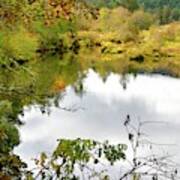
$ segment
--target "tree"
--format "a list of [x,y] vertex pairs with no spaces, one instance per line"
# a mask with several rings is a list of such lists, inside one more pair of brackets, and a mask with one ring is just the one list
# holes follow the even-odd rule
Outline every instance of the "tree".
[[137,10],[139,7],[137,0],[121,0],[120,5],[121,5],[130,10],[131,11]]
[[143,11],[141,10],[137,10],[139,11],[135,11],[132,15],[129,21],[129,23],[134,25],[134,26],[140,30],[148,30],[151,25],[154,24],[155,20],[151,14]]
[[120,144],[116,145],[112,145],[107,141],[103,143],[98,142],[93,140],[85,139],[77,139],[73,140],[65,139],[61,139],[57,147],[53,153],[51,157],[49,157],[44,153],[42,153],[39,159],[35,159],[36,164],[38,172],[35,178],[41,178],[41,179],[49,177],[49,178],[68,179],[79,179],[81,176],[85,179],[91,179],[95,178],[108,179],[108,175],[104,169],[102,171],[94,169],[93,166],[102,165],[105,160],[109,162],[112,166],[116,162],[120,160],[125,160],[125,155],[124,151],[127,149],[126,145]]

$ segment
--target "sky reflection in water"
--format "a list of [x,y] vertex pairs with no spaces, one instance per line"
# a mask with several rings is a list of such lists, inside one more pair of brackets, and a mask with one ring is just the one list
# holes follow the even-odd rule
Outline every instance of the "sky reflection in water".
[[[127,89],[124,90],[120,82],[121,77],[119,75],[111,74],[105,83],[101,79],[96,73],[90,70],[87,77],[84,81],[84,85],[86,93],[81,97],[77,96],[71,87],[67,88],[65,99],[60,104],[69,108],[74,104],[82,108],[75,112],[68,112],[52,107],[52,111],[50,115],[42,115],[40,111],[34,108],[27,110],[23,119],[26,123],[20,130],[22,143],[16,148],[16,152],[22,156],[31,166],[31,158],[36,157],[42,151],[51,152],[57,145],[57,139],[62,138],[74,138],[78,137],[85,138],[90,138],[102,141],[107,139],[113,142],[127,143],[127,135],[123,123],[127,114],[130,114],[132,120],[136,121],[138,118],[144,121],[162,121],[162,123],[155,123],[147,126],[145,130],[152,142],[164,144],[176,144],[176,146],[160,146],[161,151],[168,151],[172,154],[178,154],[179,147],[180,143],[179,139],[180,135],[180,80],[168,77],[157,75],[150,76],[144,75],[138,75],[135,79],[131,74],[128,78]],[[180,159],[180,153],[176,158]]]

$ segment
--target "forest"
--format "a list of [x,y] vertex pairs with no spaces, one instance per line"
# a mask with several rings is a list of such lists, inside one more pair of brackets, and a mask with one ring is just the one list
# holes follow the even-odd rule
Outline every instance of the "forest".
[[99,0],[95,1],[91,0],[86,0],[87,2],[88,3],[96,7],[103,7],[114,8],[120,6],[122,6],[132,11],[136,10],[139,8],[146,10],[152,13],[155,13],[159,19],[161,24],[165,24],[170,22],[179,20],[180,16],[179,7],[180,9],[180,2],[177,0],[171,0],[173,1],[165,0],[124,0]]
[[[180,0],[0,0],[0,179],[5,180],[26,178],[28,180],[35,179],[33,172],[27,170],[27,164],[20,159],[22,158],[13,152],[14,148],[18,146],[21,141],[18,128],[24,125],[19,116],[24,116],[23,107],[38,104],[42,113],[47,113],[49,105],[59,106],[57,101],[61,98],[59,94],[63,92],[65,88],[71,85],[79,96],[83,93],[82,81],[85,76],[84,72],[91,68],[97,72],[105,80],[110,71],[112,72],[124,75],[127,73],[139,74],[137,73],[157,73],[174,77],[180,77]],[[36,164],[39,169],[39,174],[40,179],[51,178],[55,177],[61,179],[73,180],[78,179],[73,173],[75,164],[79,164],[81,168],[85,168],[85,164],[93,160],[95,164],[99,164],[99,159],[104,158],[113,165],[117,161],[126,159],[125,153],[127,146],[123,144],[114,145],[110,145],[109,142],[101,143],[97,141],[76,139],[78,140],[61,140],[50,158],[44,153],[41,154],[40,159],[36,159]],[[96,149],[100,155],[95,158],[92,154]],[[139,180],[136,173],[132,170],[134,180]],[[133,133],[128,139],[132,142]],[[62,160],[58,165],[58,158]],[[109,179],[106,175],[102,178]],[[157,180],[155,175],[153,180]],[[125,126],[129,125],[127,121]],[[51,169],[53,173],[49,173]],[[124,175],[122,179],[128,175]]]

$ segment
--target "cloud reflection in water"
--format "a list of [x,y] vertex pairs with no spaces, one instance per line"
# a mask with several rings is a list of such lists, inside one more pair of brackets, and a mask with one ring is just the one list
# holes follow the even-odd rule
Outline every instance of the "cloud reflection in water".
[[[25,113],[24,121],[27,123],[20,129],[22,143],[16,148],[16,152],[22,156],[28,163],[32,157],[36,157],[40,152],[44,151],[51,152],[56,145],[59,138],[74,138],[78,137],[85,138],[90,138],[102,141],[108,139],[112,142],[118,142],[127,143],[127,135],[123,126],[124,120],[127,114],[131,115],[132,120],[139,118],[142,120],[151,121],[163,121],[163,124],[153,124],[148,126],[145,130],[150,137],[152,141],[159,143],[170,143],[178,145],[176,146],[164,148],[171,153],[178,153],[180,142],[179,143],[180,131],[180,80],[168,77],[157,75],[150,76],[144,75],[139,75],[135,78],[129,74],[128,79],[127,90],[123,89],[120,83],[120,75],[111,74],[105,83],[101,79],[97,74],[90,70],[88,76],[84,81],[84,85],[86,93],[81,98],[76,95],[71,87],[67,87],[67,95],[61,104],[64,106],[68,106],[72,104],[77,104],[84,108],[74,112],[68,112],[53,107],[50,116],[41,114],[37,109],[33,108]],[[177,158],[180,160],[180,153]]]

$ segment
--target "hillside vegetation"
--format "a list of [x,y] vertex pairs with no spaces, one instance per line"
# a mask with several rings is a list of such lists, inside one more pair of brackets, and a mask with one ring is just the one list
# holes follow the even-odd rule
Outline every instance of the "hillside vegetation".
[[86,0],[89,4],[99,8],[103,7],[114,8],[120,6],[122,6],[132,11],[139,9],[139,8],[144,9],[152,13],[153,14],[155,13],[157,17],[157,18],[161,24],[165,24],[170,22],[180,20],[180,1],[176,0]]

